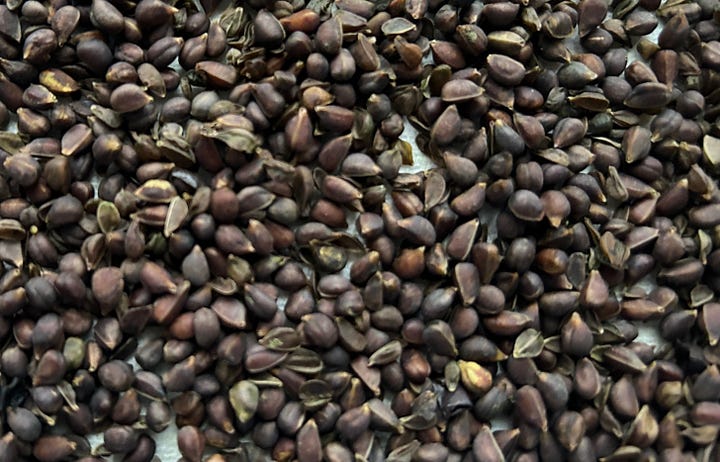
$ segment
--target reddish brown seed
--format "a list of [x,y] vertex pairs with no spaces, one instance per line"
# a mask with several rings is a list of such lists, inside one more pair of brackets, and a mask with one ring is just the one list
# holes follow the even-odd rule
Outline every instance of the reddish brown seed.
[[214,61],[200,61],[195,66],[195,71],[202,76],[204,76],[209,86],[219,88],[231,88],[235,83],[238,77],[236,67]]
[[280,24],[290,32],[301,31],[307,33],[311,33],[316,30],[320,23],[320,17],[317,12],[311,9],[301,9],[288,16],[286,16],[280,19]]
[[116,267],[107,267],[99,269],[93,273],[92,282],[92,292],[97,301],[104,307],[111,309],[115,308],[119,302],[123,292],[124,284],[122,271]]
[[33,445],[32,455],[41,462],[54,462],[62,460],[73,454],[77,447],[77,443],[64,436],[58,435],[46,435],[39,438]]

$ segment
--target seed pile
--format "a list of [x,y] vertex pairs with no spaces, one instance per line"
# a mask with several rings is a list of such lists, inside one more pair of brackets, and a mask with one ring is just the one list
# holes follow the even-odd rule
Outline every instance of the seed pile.
[[[0,125],[16,122],[17,130],[0,132],[0,405],[0,461],[154,460],[157,434],[177,424],[177,446],[185,462],[263,460],[311,462],[567,461],[717,461],[720,419],[720,193],[715,176],[720,170],[720,7],[717,0],[444,1],[438,0],[248,0],[219,11],[215,0],[171,4],[158,0],[8,0],[0,5]],[[409,173],[418,154],[402,135],[408,123],[416,127],[418,148],[436,164],[431,170]],[[659,346],[637,340],[643,324],[659,332]],[[103,445],[92,447],[87,436],[102,434]],[[491,421],[505,417],[510,428],[493,428]],[[641,59],[627,59],[633,47]]]

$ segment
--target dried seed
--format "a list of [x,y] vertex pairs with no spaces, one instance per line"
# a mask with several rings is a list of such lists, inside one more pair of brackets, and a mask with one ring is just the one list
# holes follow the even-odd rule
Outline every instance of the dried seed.
[[122,114],[139,110],[143,108],[153,101],[153,98],[145,93],[143,89],[135,84],[128,83],[120,86],[113,91],[110,97],[110,102],[112,109]]
[[505,55],[495,54],[490,54],[487,58],[487,64],[490,77],[500,84],[511,87],[519,85],[525,77],[525,68],[522,63]]

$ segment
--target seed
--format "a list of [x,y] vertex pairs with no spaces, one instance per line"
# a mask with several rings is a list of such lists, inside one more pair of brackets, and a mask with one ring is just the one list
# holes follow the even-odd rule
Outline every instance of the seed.
[[461,69],[466,67],[466,61],[459,46],[451,42],[439,40],[434,40],[430,42],[430,48],[436,63],[448,65],[453,69]]
[[237,79],[237,72],[234,67],[213,61],[200,61],[195,66],[195,72],[200,75],[204,76],[210,86],[220,88],[231,88]]
[[541,396],[537,389],[528,385],[526,385],[517,390],[515,410],[519,417],[528,424],[542,431],[546,431],[548,423],[547,420],[546,409]]
[[52,29],[44,28],[40,28],[31,33],[25,38],[23,46],[23,59],[35,65],[39,65],[49,60],[50,56],[57,48],[57,37],[55,33]]
[[27,187],[33,185],[38,180],[40,173],[40,165],[35,159],[28,155],[24,154],[19,154],[7,158],[3,164],[8,173],[15,177],[19,184]]
[[573,385],[574,391],[585,399],[592,399],[600,393],[602,384],[601,383],[601,378],[597,370],[591,361],[587,358],[583,358],[578,361],[576,365],[574,381]]
[[495,437],[488,426],[483,425],[473,440],[472,451],[473,457],[478,460],[486,460],[489,462],[495,462],[505,460],[505,457]]
[[507,56],[498,54],[490,54],[487,58],[488,69],[490,77],[500,84],[507,86],[515,86],[520,84],[524,78],[525,74],[525,68],[521,63]]
[[573,313],[566,323],[563,325],[561,333],[561,342],[564,350],[575,356],[585,356],[589,354],[593,344],[593,340],[592,333],[587,325],[577,313]]
[[649,110],[663,108],[669,101],[670,97],[667,88],[664,84],[653,82],[646,82],[635,86],[623,103],[628,107],[634,109]]
[[36,440],[33,446],[32,455],[41,462],[51,462],[63,460],[73,454],[77,448],[77,443],[64,436],[45,435]]
[[520,219],[530,221],[541,221],[545,214],[541,200],[536,194],[528,190],[518,190],[513,193],[508,202],[508,207],[513,214],[515,216]]
[[527,358],[533,358],[538,356],[542,350],[543,342],[542,334],[534,329],[527,329],[520,334],[515,341],[515,344],[513,350],[513,357],[518,359]]
[[[165,68],[177,58],[181,52],[184,41],[181,37],[165,37],[156,41],[147,49],[146,54],[147,61],[159,69]],[[148,0],[154,2],[155,0]]]
[[123,31],[124,27],[123,16],[121,12],[112,4],[105,0],[93,0],[90,11],[90,18],[96,26],[110,34],[117,34]]
[[178,430],[177,438],[179,450],[183,456],[192,462],[197,462],[202,460],[202,456],[205,446],[205,437],[197,427],[189,426],[184,426]]
[[607,4],[605,2],[596,0],[583,0],[578,5],[578,17],[579,33],[580,37],[584,37],[602,23],[602,22],[607,14],[608,8]]
[[316,32],[316,40],[319,51],[328,55],[334,55],[338,53],[342,44],[342,24],[339,17],[335,17],[332,19],[321,23]]
[[350,441],[351,441],[359,437],[361,433],[365,431],[369,427],[371,414],[369,406],[365,404],[361,406],[351,409],[340,415],[336,424],[336,427],[341,436]]
[[560,415],[555,424],[555,430],[558,440],[563,447],[569,451],[575,451],[580,444],[586,430],[583,418],[579,413],[571,411],[566,411]]
[[323,456],[323,450],[317,425],[313,419],[309,419],[298,432],[296,438],[296,444],[298,457],[302,460],[313,461],[318,462],[322,460]]
[[562,39],[569,37],[573,33],[574,27],[573,20],[568,13],[557,11],[548,16],[542,23],[543,31],[553,38]]
[[492,386],[492,376],[486,369],[476,362],[460,360],[458,364],[460,368],[461,380],[465,388],[469,391],[476,394],[481,395],[488,391]]
[[112,51],[108,45],[103,41],[97,38],[90,37],[77,43],[76,50],[78,58],[90,69],[92,73],[99,76],[103,76],[113,61]]
[[113,91],[110,98],[110,103],[113,109],[119,113],[125,113],[135,111],[143,108],[154,99],[148,95],[138,86],[134,84],[128,83],[120,86]]
[[590,69],[584,64],[578,61],[573,61],[564,65],[559,69],[557,74],[560,84],[564,87],[574,90],[578,90],[597,79],[598,75]]
[[612,367],[622,371],[633,373],[641,372],[645,370],[646,366],[638,356],[631,350],[622,346],[613,346],[604,352],[603,355],[604,360]]
[[52,107],[57,102],[57,98],[45,87],[41,85],[37,85],[33,84],[24,91],[23,96],[23,102],[30,108],[39,110],[48,109]]
[[113,453],[127,453],[132,451],[137,446],[139,435],[132,427],[115,425],[108,429],[103,433],[104,445],[107,450]]
[[470,80],[460,79],[456,80],[450,80],[442,87],[441,94],[443,101],[451,103],[464,102],[478,97],[482,95],[482,89]]
[[40,438],[42,430],[41,424],[37,417],[31,412],[24,408],[10,408],[7,412],[7,421],[10,428],[22,441],[33,442]]
[[127,390],[132,384],[133,379],[132,370],[130,366],[123,362],[116,360],[103,364],[98,371],[98,376],[102,384],[110,390],[118,392]]
[[554,148],[565,148],[580,141],[584,137],[587,130],[587,121],[574,118],[563,118],[556,125],[553,134]]

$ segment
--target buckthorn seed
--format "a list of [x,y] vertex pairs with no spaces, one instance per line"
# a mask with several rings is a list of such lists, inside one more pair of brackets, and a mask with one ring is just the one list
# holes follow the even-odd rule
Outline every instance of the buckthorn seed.
[[[720,263],[714,231],[719,222],[717,172],[720,133],[715,89],[720,82],[719,18],[706,3],[579,1],[575,7],[562,3],[392,1],[383,6],[367,0],[249,2],[223,7],[217,0],[178,5],[158,0],[123,3],[94,0],[84,7],[12,0],[0,6],[0,127],[0,161],[7,175],[0,175],[0,360],[8,430],[0,439],[0,452],[10,459],[30,454],[39,461],[95,460],[85,441],[102,430],[105,455],[132,461],[152,460],[157,449],[152,434],[176,425],[176,445],[184,460],[230,461],[239,449],[248,457],[306,461],[368,459],[439,461],[453,457],[486,460],[681,458],[684,443],[707,453],[717,437],[719,310],[715,300]],[[661,336],[663,345],[650,344],[638,332],[648,319]],[[497,417],[511,421],[511,429],[492,428]],[[62,420],[68,430],[61,435],[50,428]]]

